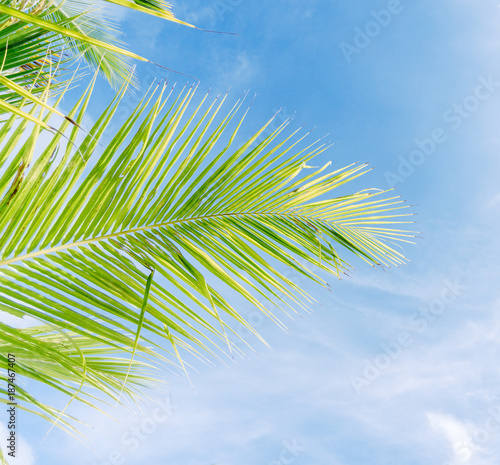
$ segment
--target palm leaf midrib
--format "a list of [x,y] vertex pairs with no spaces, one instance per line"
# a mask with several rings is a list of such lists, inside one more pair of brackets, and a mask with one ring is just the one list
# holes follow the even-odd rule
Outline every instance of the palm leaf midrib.
[[247,212],[237,212],[225,213],[203,216],[191,217],[140,227],[112,233],[92,238],[44,249],[15,257],[5,259],[0,261],[0,267],[32,258],[34,258],[69,249],[84,246],[88,244],[102,241],[143,231],[166,227],[178,224],[207,220],[218,218],[225,218],[243,216],[257,217],[266,216],[276,216],[306,220],[311,220],[311,218],[301,215],[288,212]]

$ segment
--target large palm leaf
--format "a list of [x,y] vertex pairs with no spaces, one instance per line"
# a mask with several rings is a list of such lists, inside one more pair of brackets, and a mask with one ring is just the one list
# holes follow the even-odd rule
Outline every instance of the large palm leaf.
[[[366,172],[366,165],[353,165],[332,171],[309,167],[312,158],[329,148],[322,142],[305,143],[310,136],[288,131],[289,121],[271,133],[266,126],[237,146],[243,118],[237,117],[242,101],[224,113],[224,98],[207,103],[208,95],[198,102],[194,87],[177,92],[164,86],[150,92],[116,132],[107,136],[105,132],[126,89],[126,85],[88,132],[79,137],[81,123],[91,95],[91,86],[68,116],[78,124],[63,120],[55,134],[48,134],[41,126],[12,115],[0,131],[0,310],[16,316],[30,316],[49,326],[40,331],[6,327],[0,334],[0,342],[18,354],[23,375],[55,387],[72,398],[87,400],[93,386],[117,398],[121,389],[133,397],[137,385],[150,380],[143,357],[161,359],[161,354],[186,373],[194,357],[222,358],[242,350],[234,326],[240,323],[256,334],[235,305],[247,301],[282,326],[280,315],[272,314],[264,304],[267,300],[288,312],[307,305],[309,295],[286,276],[288,270],[326,286],[324,271],[339,277],[349,268],[338,251],[357,256],[373,264],[401,264],[405,259],[396,244],[412,236],[396,225],[407,222],[400,200],[376,189],[334,196],[331,192]],[[60,418],[68,426],[69,417],[25,392],[22,399],[47,417]],[[53,115],[36,103],[30,112],[47,125]],[[56,358],[61,337],[70,338],[75,344]],[[115,357],[129,353],[129,364]],[[101,385],[91,384],[103,374]],[[42,360],[35,370],[33,360]],[[115,360],[111,370],[103,369]],[[73,144],[61,136],[66,133]]]

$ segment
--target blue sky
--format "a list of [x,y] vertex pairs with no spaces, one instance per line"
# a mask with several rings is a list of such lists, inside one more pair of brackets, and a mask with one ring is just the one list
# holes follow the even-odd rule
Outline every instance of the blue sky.
[[[500,354],[499,240],[500,186],[498,179],[500,164],[500,9],[497,1],[443,0],[354,2],[350,1],[176,0],[176,15],[206,29],[236,32],[238,36],[206,33],[113,9],[121,21],[133,50],[175,70],[200,78],[200,91],[224,92],[230,87],[233,100],[249,89],[257,95],[247,122],[248,135],[280,109],[295,116],[294,126],[314,127],[318,137],[327,136],[337,144],[319,157],[318,166],[331,159],[338,168],[355,161],[368,162],[375,168],[358,184],[364,187],[394,188],[414,206],[422,239],[405,250],[412,263],[400,269],[377,270],[358,262],[352,277],[333,284],[333,293],[307,287],[319,301],[314,313],[289,323],[289,335],[258,317],[251,308],[242,307],[274,349],[270,351],[252,340],[258,353],[228,367],[203,368],[191,378],[195,389],[181,376],[170,379],[171,398],[159,393],[156,401],[143,407],[143,416],[119,412],[119,424],[76,405],[73,412],[97,426],[88,430],[89,447],[55,430],[42,443],[46,425],[23,418],[24,457],[15,463],[95,465],[123,464],[174,465],[303,465],[419,465],[498,464],[500,455],[500,377],[497,365]],[[166,77],[159,70],[138,65],[139,82],[149,84],[151,75]],[[110,94],[103,82],[90,116],[98,115],[100,100]],[[187,79],[170,73],[169,80],[184,83]],[[360,37],[367,29],[373,37]],[[358,53],[345,53],[357,45]],[[384,25],[374,25],[376,15]]]

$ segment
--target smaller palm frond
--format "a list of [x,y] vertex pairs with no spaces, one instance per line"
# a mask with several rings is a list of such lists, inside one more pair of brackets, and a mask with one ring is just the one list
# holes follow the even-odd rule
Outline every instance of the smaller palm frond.
[[[0,402],[9,404],[11,395],[19,408],[37,415],[57,425],[74,436],[80,436],[74,425],[76,419],[67,414],[68,407],[75,400],[102,411],[100,407],[113,406],[119,401],[132,400],[136,401],[144,396],[146,387],[159,386],[154,365],[144,361],[134,360],[131,366],[128,358],[123,357],[123,352],[98,343],[94,340],[85,336],[61,331],[50,325],[39,326],[21,329],[0,323],[2,334],[0,341],[0,361],[3,367],[9,366],[9,358],[15,360],[12,371],[0,374]],[[45,385],[62,395],[62,399],[70,399],[60,408],[55,408],[46,401],[31,395],[38,385]],[[30,379],[32,383],[29,390],[21,380]],[[128,380],[125,383],[125,374],[130,365]],[[9,392],[9,383],[14,387]],[[146,354],[149,349],[143,348]]]
[[3,69],[33,65],[45,58],[48,53],[54,57],[64,53],[73,57],[82,56],[90,66],[100,69],[102,74],[114,85],[128,78],[130,74],[130,66],[126,58],[145,59],[123,48],[123,44],[118,37],[118,29],[107,18],[105,13],[99,13],[96,8],[86,2],[71,0],[67,2],[48,4],[43,8],[33,7],[23,10],[13,7],[10,1],[4,1],[0,3],[0,52],[7,61]]
[[101,73],[114,88],[119,87],[125,80],[129,79],[132,69],[130,58],[125,55],[126,45],[121,39],[122,31],[113,20],[110,12],[102,4],[98,7],[93,1],[85,0],[68,0],[54,2],[54,8],[47,9],[42,18],[56,25],[60,25],[73,32],[77,32],[81,36],[70,36],[63,33],[58,33],[64,43],[64,50],[72,57],[80,57],[94,70],[99,69]]
[[[130,59],[150,61],[129,51],[121,39],[122,32],[102,3],[98,4],[90,0],[58,0],[51,2],[45,0],[17,2],[10,0],[0,0],[0,58],[3,62],[1,74],[24,82],[37,82],[33,90],[39,89],[46,80],[43,75],[46,70],[47,59],[51,61],[55,58],[82,58],[91,68],[99,70],[112,86],[116,87],[131,79],[131,70]],[[155,15],[167,20],[189,25],[176,19],[171,10],[171,5],[162,0],[140,1],[117,0],[113,2],[131,9]],[[10,89],[11,93],[4,101],[19,100],[19,96]]]
[[[67,87],[68,82],[76,83],[72,69],[75,62],[82,58],[90,67],[98,70],[115,88],[127,81],[135,85],[135,81],[129,59],[148,60],[127,50],[124,43],[120,40],[121,31],[110,18],[108,12],[94,2],[87,0],[58,0],[52,1],[40,0],[15,2],[11,0],[0,0],[0,115],[11,114],[21,116],[48,128],[26,110],[26,106],[36,103],[60,115],[48,102],[49,97],[54,97],[58,92]],[[173,16],[170,5],[162,0],[130,2],[126,0],[112,1],[123,6],[155,15],[171,21],[180,22]]]
[[[406,262],[399,245],[410,241],[412,234],[406,231],[407,216],[400,198],[376,189],[332,195],[369,170],[363,163],[332,170],[329,163],[320,168],[311,168],[311,160],[329,148],[323,141],[307,142],[311,135],[290,130],[290,120],[271,131],[273,120],[239,144],[244,116],[239,117],[242,100],[224,113],[225,97],[209,102],[208,94],[195,105],[196,89],[187,87],[178,92],[163,85],[148,92],[120,128],[107,137],[105,132],[126,90],[125,85],[85,136],[77,137],[91,94],[91,86],[68,115],[77,125],[62,120],[57,132],[48,137],[40,126],[12,116],[0,131],[0,310],[18,316],[28,315],[65,332],[138,359],[162,354],[186,374],[195,358],[222,360],[243,350],[237,329],[239,325],[261,338],[244,317],[243,305],[254,306],[282,327],[281,317],[264,305],[269,302],[288,313],[307,307],[311,297],[287,275],[288,271],[327,287],[326,274],[341,277],[348,269],[345,253],[356,256],[372,264],[397,265]],[[53,116],[37,104],[32,111],[47,126]],[[134,384],[134,377],[127,377],[129,367],[122,366],[121,379]],[[72,144],[61,136],[67,134]]]

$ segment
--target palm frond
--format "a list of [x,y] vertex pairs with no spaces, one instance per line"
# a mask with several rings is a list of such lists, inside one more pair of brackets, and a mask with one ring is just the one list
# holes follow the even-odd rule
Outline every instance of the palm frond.
[[[245,300],[283,327],[280,316],[270,312],[264,304],[270,301],[286,312],[308,307],[309,295],[285,275],[288,270],[326,287],[325,272],[340,278],[349,268],[340,250],[373,264],[392,265],[406,262],[398,244],[408,242],[413,235],[405,230],[408,216],[400,199],[384,191],[368,190],[335,196],[331,192],[367,172],[367,166],[355,164],[330,172],[329,164],[317,169],[309,166],[312,159],[329,148],[323,141],[306,142],[311,135],[289,131],[288,120],[275,131],[268,131],[271,121],[240,145],[236,145],[246,111],[240,118],[242,100],[224,113],[225,97],[208,103],[208,95],[195,105],[196,88],[185,88],[178,92],[163,86],[149,92],[122,126],[109,138],[104,134],[126,90],[125,85],[78,145],[69,144],[62,134],[76,142],[91,93],[91,86],[68,115],[77,125],[64,120],[48,140],[41,126],[12,116],[0,132],[0,310],[18,316],[28,315],[96,346],[137,357],[165,355],[181,371],[189,372],[192,357],[221,360],[242,352],[235,326],[241,324],[261,339],[236,306]],[[60,372],[52,372],[54,380],[72,370],[63,358],[54,360]],[[54,115],[35,103],[38,118],[48,125]],[[113,367],[126,380],[128,364]],[[106,392],[120,392],[116,383],[109,381]],[[6,341],[1,331],[0,341],[16,345],[13,337]],[[27,367],[24,375],[33,376]]]
[[[121,31],[110,18],[108,13],[91,1],[85,0],[68,0],[51,2],[41,1],[30,1],[14,2],[10,0],[0,0],[0,114],[12,113],[32,119],[23,107],[30,104],[43,94],[47,97],[55,95],[71,78],[71,58],[83,58],[89,66],[100,71],[112,85],[116,87],[126,81],[135,83],[129,59],[148,60],[127,50],[124,43],[120,40]],[[153,0],[146,2],[135,2],[123,1],[113,2],[132,9],[150,13],[171,21],[180,22],[172,15],[171,5],[160,0]]]
[[[145,58],[129,51],[119,37],[123,34],[106,9],[90,0],[59,0],[50,3],[43,1],[18,5],[10,0],[1,0],[0,5],[0,53],[3,39],[8,40],[15,51],[18,45],[24,46],[43,39],[46,48],[50,41],[62,40],[65,50],[74,55],[82,56],[88,64],[101,72],[114,87],[130,77],[131,67],[128,59],[150,61]],[[175,18],[171,10],[171,5],[161,0],[141,1],[133,2],[126,0],[119,0],[111,2],[139,11],[155,15],[167,20],[192,26]]]
[[[3,367],[8,366],[8,358],[12,353],[15,357],[15,402],[19,408],[35,414],[57,425],[71,434],[80,436],[74,425],[76,419],[67,414],[66,410],[74,400],[82,402],[91,408],[97,408],[103,412],[106,405],[119,400],[117,393],[123,390],[122,396],[126,399],[137,400],[143,396],[145,388],[157,384],[153,365],[143,361],[134,360],[131,364],[121,351],[99,343],[88,337],[61,331],[51,325],[47,325],[21,329],[0,323],[2,334],[0,341],[0,360]],[[22,379],[30,379],[38,385],[44,385],[70,399],[63,408],[56,408],[29,393],[34,390],[32,385],[29,391],[23,386]],[[2,384],[0,391],[2,404],[10,402],[8,389],[8,375],[1,373],[0,378]],[[127,383],[125,383],[125,372],[130,364]]]
[[[57,14],[59,8],[55,6],[51,7],[40,15],[33,14],[30,12],[25,12],[9,6],[4,3],[0,3],[0,13],[17,21],[22,24],[32,24],[41,30],[51,33],[56,33],[71,40],[77,40],[91,46],[97,46],[109,52],[144,61],[148,60],[134,53],[110,43],[106,43],[103,41],[86,34],[79,28],[72,28],[71,26],[77,18],[70,18]],[[56,22],[52,21],[43,18],[52,15],[60,20]]]
[[[113,86],[121,85],[126,81],[135,84],[129,59],[148,60],[127,50],[120,38],[121,31],[109,17],[108,13],[91,1],[85,0],[57,0],[53,2],[41,0],[15,2],[11,0],[0,0],[0,115],[14,115],[23,117],[48,129],[48,125],[43,123],[29,112],[26,107],[36,103],[59,115],[61,113],[48,104],[48,98],[53,97],[70,82],[77,82],[70,69],[75,61],[70,58],[83,58],[89,66],[100,71]],[[174,16],[171,10],[171,5],[161,0],[129,2],[129,0],[113,2],[123,6],[155,15],[171,21],[180,22]]]
[[[55,3],[56,7],[48,10],[42,15],[44,19],[79,33],[84,37],[78,37],[63,35],[64,48],[72,57],[79,56],[94,70],[98,70],[114,88],[119,87],[125,80],[129,79],[132,69],[129,57],[124,55],[123,51],[127,46],[121,39],[123,34],[117,23],[112,20],[111,12],[102,6],[97,6],[94,1],[84,0],[68,0]],[[120,48],[111,50],[102,44],[111,45]],[[98,42],[92,42],[88,39],[94,39]]]

